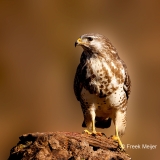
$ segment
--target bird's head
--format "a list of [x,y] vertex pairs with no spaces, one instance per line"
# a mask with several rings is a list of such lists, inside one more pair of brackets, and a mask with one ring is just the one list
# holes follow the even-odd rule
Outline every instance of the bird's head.
[[75,48],[76,46],[80,46],[85,50],[89,50],[93,52],[102,52],[103,49],[106,49],[106,45],[107,43],[105,42],[109,41],[108,39],[103,36],[99,34],[95,34],[91,33],[92,34],[85,34],[80,37],[80,39],[79,37],[75,43]]

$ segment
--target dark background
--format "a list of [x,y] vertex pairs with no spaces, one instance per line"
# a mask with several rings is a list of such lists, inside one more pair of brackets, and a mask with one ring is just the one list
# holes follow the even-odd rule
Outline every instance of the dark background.
[[[160,1],[156,0],[151,1],[141,0],[130,1],[126,0],[121,1],[113,0],[105,0],[97,1],[91,0],[81,1],[67,0],[69,1],[55,0],[50,0],[46,1],[38,0],[29,0],[25,1],[1,1],[0,4],[0,160],[8,159],[10,149],[18,143],[18,137],[23,134],[28,132],[65,131],[82,132],[81,125],[83,118],[80,106],[74,95],[73,88],[73,80],[82,50],[80,47],[74,48],[74,43],[81,34],[94,32],[102,34],[109,38],[117,49],[122,59],[126,62],[132,81],[132,92],[129,101],[127,126],[126,133],[121,140],[125,144],[151,144],[158,145],[157,149],[153,150],[141,149],[127,149],[127,153],[137,160],[144,159],[146,160],[157,159],[159,150],[160,138],[159,139],[160,129],[159,125],[160,101],[159,94],[160,88]],[[114,133],[114,124],[111,128],[104,130],[98,130],[104,132],[109,136]]]

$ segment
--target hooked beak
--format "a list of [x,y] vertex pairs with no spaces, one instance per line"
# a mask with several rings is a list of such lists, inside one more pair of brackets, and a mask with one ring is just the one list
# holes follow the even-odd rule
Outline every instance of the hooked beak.
[[75,48],[77,45],[81,45],[82,44],[82,40],[83,39],[79,38],[78,39],[75,43]]

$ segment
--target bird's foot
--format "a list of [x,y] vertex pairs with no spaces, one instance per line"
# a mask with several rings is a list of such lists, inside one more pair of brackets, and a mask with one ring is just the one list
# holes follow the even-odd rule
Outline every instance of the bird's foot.
[[124,147],[119,137],[120,136],[116,136],[116,135],[112,137],[113,140],[118,142],[119,146],[121,151],[125,151]]
[[104,134],[100,132],[95,132],[97,131],[93,132],[92,131],[92,135],[96,135],[101,136]]
[[88,133],[87,134],[91,135],[92,133],[86,129],[82,132],[84,133]]
[[103,134],[104,133],[93,131],[94,132],[87,131],[89,130],[84,130],[84,133],[86,133],[90,135],[95,135],[102,136]]

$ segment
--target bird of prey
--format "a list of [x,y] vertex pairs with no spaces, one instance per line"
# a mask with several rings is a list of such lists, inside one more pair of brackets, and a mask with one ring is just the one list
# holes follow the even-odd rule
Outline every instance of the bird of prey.
[[116,49],[108,39],[102,35],[98,34],[90,33],[92,34],[84,34],[75,42],[75,46],[82,46],[83,50],[80,60],[80,64],[78,65],[74,81],[74,91],[77,99],[80,103],[84,117],[84,121],[81,127],[87,127],[88,130],[84,131],[90,134],[95,133],[93,134],[98,134],[95,128],[106,128],[110,127],[112,119],[115,126],[115,136],[112,136],[114,140],[118,141],[119,145],[122,150],[124,149],[123,145],[119,137],[124,134],[126,126],[126,120],[127,104],[130,93],[130,89],[131,83],[129,75],[127,71],[126,65],[122,59],[121,60]]

